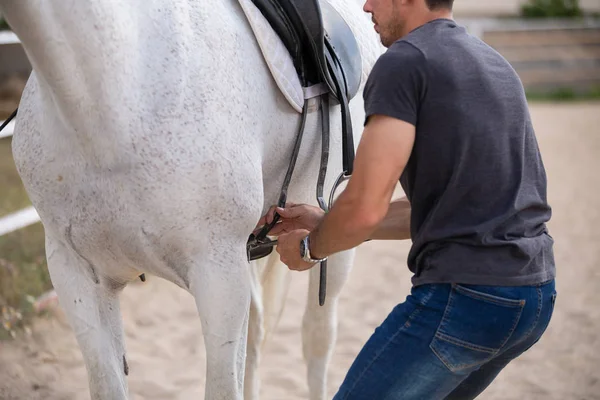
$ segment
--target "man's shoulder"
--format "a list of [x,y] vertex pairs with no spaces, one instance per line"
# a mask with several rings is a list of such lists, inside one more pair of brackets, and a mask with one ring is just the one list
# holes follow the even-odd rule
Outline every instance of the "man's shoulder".
[[467,46],[475,39],[469,35],[465,27],[460,25],[453,20],[442,18],[424,24],[415,29],[399,40],[412,46],[420,51],[426,59],[433,61],[437,58],[446,53],[447,49],[455,49]]
[[380,58],[381,62],[386,64],[403,63],[407,61],[427,63],[430,58],[436,58],[437,48],[440,44],[440,36],[446,36],[451,32],[455,35],[454,29],[459,26],[452,20],[441,19],[432,21],[422,25],[412,31],[392,44],[384,54]]
[[377,61],[375,67],[377,69],[393,69],[411,67],[419,67],[426,62],[425,53],[417,47],[408,41],[403,39],[400,39],[392,44],[385,53],[382,54]]

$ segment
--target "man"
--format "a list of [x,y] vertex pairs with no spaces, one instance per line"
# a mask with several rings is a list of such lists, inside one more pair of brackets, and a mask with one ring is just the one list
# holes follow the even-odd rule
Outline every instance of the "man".
[[[546,177],[520,79],[503,57],[452,21],[452,0],[367,0],[363,11],[370,13],[387,52],[377,61],[364,90],[366,117],[364,133],[358,148],[353,176],[327,216],[314,207],[295,205],[276,210],[283,218],[271,233],[279,236],[278,253],[289,268],[300,271],[309,269],[326,256],[355,247],[369,239],[412,239],[407,265],[414,274],[412,292],[375,331],[353,364],[334,399],[401,399],[405,400],[472,399],[479,395],[506,365],[537,342],[549,324],[555,301],[553,243],[545,225],[552,213],[546,199]],[[407,197],[389,204],[399,178]],[[276,209],[272,209],[260,223],[270,222]]]

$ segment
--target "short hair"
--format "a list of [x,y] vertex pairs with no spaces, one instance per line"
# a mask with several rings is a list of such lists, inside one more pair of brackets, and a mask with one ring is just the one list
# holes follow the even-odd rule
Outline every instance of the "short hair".
[[425,0],[425,1],[427,5],[430,10],[447,9],[452,10],[454,0]]

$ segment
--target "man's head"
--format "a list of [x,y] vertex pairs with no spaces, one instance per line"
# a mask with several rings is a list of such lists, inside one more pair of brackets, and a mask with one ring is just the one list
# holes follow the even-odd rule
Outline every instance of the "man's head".
[[414,29],[434,19],[441,18],[452,18],[452,8],[454,0],[366,0],[364,7],[365,12],[372,14],[372,19],[375,24],[375,29],[380,35],[382,44],[386,47],[390,46],[396,41],[407,34]]

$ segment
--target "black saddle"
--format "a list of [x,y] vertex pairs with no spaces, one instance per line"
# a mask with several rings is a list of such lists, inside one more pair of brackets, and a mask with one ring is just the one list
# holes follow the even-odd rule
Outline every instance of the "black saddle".
[[252,0],[271,25],[290,53],[301,82],[305,87],[322,83],[326,84],[331,94],[340,102],[337,86],[343,89],[347,98],[352,99],[358,91],[361,81],[362,62],[358,44],[353,33],[343,18],[327,1],[311,0]]

